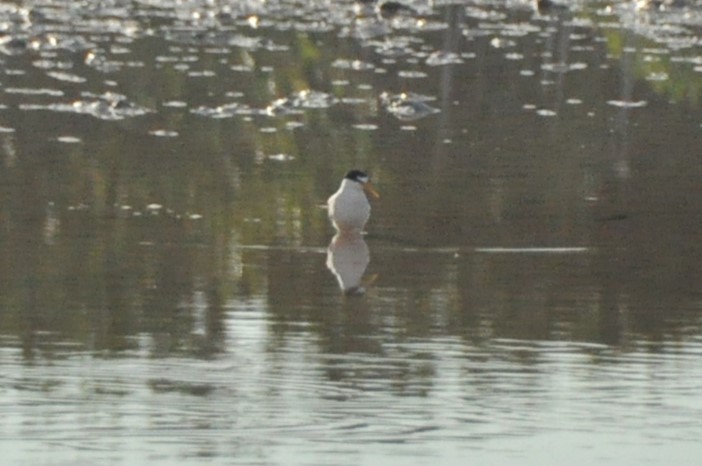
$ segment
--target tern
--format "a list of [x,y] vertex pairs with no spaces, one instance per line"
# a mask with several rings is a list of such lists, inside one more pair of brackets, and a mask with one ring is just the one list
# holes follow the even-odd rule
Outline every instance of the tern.
[[341,233],[361,232],[369,218],[371,208],[366,193],[370,194],[373,198],[378,198],[379,194],[375,190],[370,181],[370,177],[364,172],[359,170],[351,170],[344,177],[339,188],[327,201],[329,217],[336,230]]

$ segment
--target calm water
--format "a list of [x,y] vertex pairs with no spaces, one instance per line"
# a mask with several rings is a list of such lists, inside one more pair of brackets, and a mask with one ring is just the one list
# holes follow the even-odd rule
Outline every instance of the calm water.
[[[579,2],[538,12],[520,1],[408,2],[398,11],[330,1],[169,2],[165,0],[57,2],[46,0],[0,5],[0,390],[2,455],[12,464],[219,464],[379,465],[436,464],[592,465],[697,464],[702,453],[702,247],[700,243],[702,99],[702,12],[693,3],[662,9],[637,7],[631,2]],[[380,192],[365,237],[335,240],[323,205],[349,168],[367,168]],[[363,287],[363,296],[345,296],[340,288]]]

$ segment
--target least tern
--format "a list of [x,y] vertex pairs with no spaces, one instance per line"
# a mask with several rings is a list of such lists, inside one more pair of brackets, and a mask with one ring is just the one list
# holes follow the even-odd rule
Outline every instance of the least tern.
[[366,193],[378,199],[379,195],[370,182],[370,178],[366,173],[359,170],[351,170],[345,176],[338,190],[327,201],[329,217],[337,231],[342,232],[361,232],[369,218],[371,208]]

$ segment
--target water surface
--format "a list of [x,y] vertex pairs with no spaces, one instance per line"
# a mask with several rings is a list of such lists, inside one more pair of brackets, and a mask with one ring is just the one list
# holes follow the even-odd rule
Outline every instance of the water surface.
[[[409,2],[397,12],[349,3],[278,1],[268,2],[28,2],[0,7],[0,162],[0,400],[4,413],[2,451],[11,463],[190,464],[466,464],[696,464],[700,455],[702,375],[700,204],[701,87],[700,12],[693,4],[645,8],[626,2],[579,2],[538,11],[522,1]],[[367,169],[381,193],[364,236],[328,250],[334,236],[323,205],[349,168]],[[346,296],[340,286],[358,279],[364,292]]]

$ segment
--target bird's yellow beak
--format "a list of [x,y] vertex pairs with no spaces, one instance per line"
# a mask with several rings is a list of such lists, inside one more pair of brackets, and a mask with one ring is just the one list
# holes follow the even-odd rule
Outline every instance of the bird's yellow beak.
[[380,198],[380,194],[379,194],[369,180],[367,182],[363,184],[363,190],[374,198],[376,199]]

